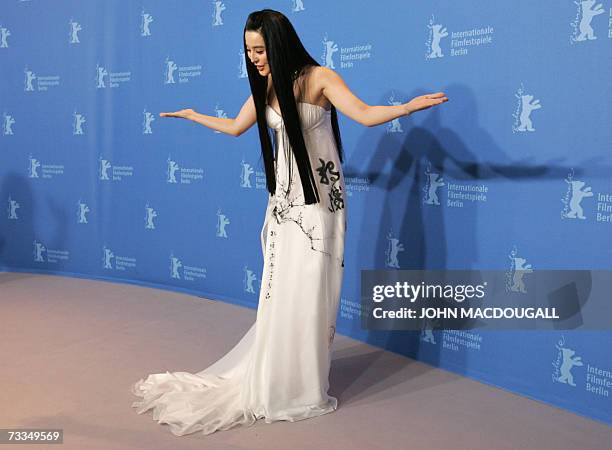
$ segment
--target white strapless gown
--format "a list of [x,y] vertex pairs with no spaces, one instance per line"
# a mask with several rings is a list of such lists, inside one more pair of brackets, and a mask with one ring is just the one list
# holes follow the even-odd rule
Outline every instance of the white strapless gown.
[[299,101],[298,105],[304,137],[321,202],[305,206],[297,165],[291,152],[293,167],[291,181],[287,170],[283,120],[269,105],[266,110],[267,124],[275,130],[277,139],[277,186],[275,196],[270,195],[261,234],[264,263],[256,321],[236,345],[224,356],[199,373],[169,372],[152,374],[132,385],[132,392],[143,399],[132,404],[139,414],[153,409],[153,419],[162,424],[168,424],[172,433],[179,436],[199,431],[207,434],[241,425],[251,425],[259,418],[268,423],[279,420],[296,421],[332,412],[337,408],[337,398],[328,395],[331,355],[344,268],[344,242],[346,227],[346,201],[344,180],[331,125],[331,112],[317,105]]

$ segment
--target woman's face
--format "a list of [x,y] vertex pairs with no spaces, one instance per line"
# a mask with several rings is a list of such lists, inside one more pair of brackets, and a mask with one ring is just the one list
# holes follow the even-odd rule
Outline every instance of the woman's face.
[[267,60],[267,56],[263,36],[259,33],[255,31],[245,31],[245,39],[247,51],[247,56],[256,67],[261,76],[267,76],[270,72],[270,68]]

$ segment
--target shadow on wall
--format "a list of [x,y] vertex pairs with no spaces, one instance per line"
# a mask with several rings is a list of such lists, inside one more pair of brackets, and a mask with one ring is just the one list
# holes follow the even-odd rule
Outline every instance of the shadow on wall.
[[[33,219],[35,207],[34,199],[30,184],[26,177],[13,173],[4,177],[0,189],[0,198],[7,207],[3,212],[0,221],[0,266],[5,267],[32,267],[34,259],[33,249],[34,231]],[[33,251],[23,251],[27,248]]]
[[[526,178],[565,179],[569,170],[553,161],[535,165],[525,161],[512,160],[512,149],[505,149],[502,144],[495,142],[489,132],[479,124],[475,92],[463,85],[452,84],[442,90],[453,100],[438,107],[414,113],[424,116],[420,126],[415,126],[412,116],[400,119],[400,124],[385,124],[380,126],[402,128],[402,132],[364,133],[354,149],[344,171],[345,177],[368,178],[371,187],[380,191],[380,195],[364,195],[355,192],[348,200],[349,204],[360,202],[362,215],[352,215],[353,222],[348,223],[348,239],[359,239],[359,246],[348,243],[348,248],[356,248],[354,257],[348,260],[345,284],[360,288],[360,273],[361,269],[413,270],[478,269],[478,231],[475,226],[464,226],[461,230],[461,243],[450,242],[443,198],[427,189],[428,181],[441,187],[452,181],[475,183],[482,180],[502,179],[519,181]],[[414,331],[362,331],[360,320],[354,320],[349,323],[351,334],[363,336],[364,341],[388,350],[438,365],[441,345],[433,345],[441,335]],[[449,267],[448,256],[450,247],[461,247],[461,252],[453,252],[453,267]],[[407,100],[428,90],[418,88],[411,95],[399,96]],[[346,296],[359,302],[360,292],[348,292]],[[362,240],[361,236],[375,236],[370,240]],[[382,98],[379,104],[386,104],[388,96]]]
[[51,265],[45,264],[47,260],[47,249],[64,249],[66,245],[69,220],[67,211],[60,206],[60,201],[51,194],[45,192],[43,201],[36,198],[31,187],[31,182],[27,177],[14,173],[10,173],[4,178],[0,187],[0,198],[6,206],[0,220],[0,267],[29,269],[53,272],[65,269],[66,262],[61,259]]

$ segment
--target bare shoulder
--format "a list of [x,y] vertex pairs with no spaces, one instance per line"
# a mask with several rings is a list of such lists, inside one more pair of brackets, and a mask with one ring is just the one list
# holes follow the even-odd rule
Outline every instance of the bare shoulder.
[[325,89],[332,83],[339,78],[335,71],[323,66],[316,66],[312,68],[311,85],[313,89],[312,89],[316,94],[316,99],[315,103],[328,110],[331,106],[331,103],[324,93]]
[[335,71],[327,67],[323,66],[317,66],[313,71],[313,77],[316,83],[320,85],[339,79],[340,77]]

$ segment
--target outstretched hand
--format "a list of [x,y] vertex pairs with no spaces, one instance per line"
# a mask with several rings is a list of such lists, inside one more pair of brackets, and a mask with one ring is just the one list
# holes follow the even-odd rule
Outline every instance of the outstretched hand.
[[178,118],[189,119],[192,117],[195,112],[193,109],[183,109],[178,111],[172,112],[161,112],[160,115],[162,117],[173,117]]
[[404,104],[407,110],[408,115],[413,112],[427,109],[431,107],[448,101],[448,99],[443,92],[437,92],[439,93],[434,93],[418,96],[414,98],[407,103]]

